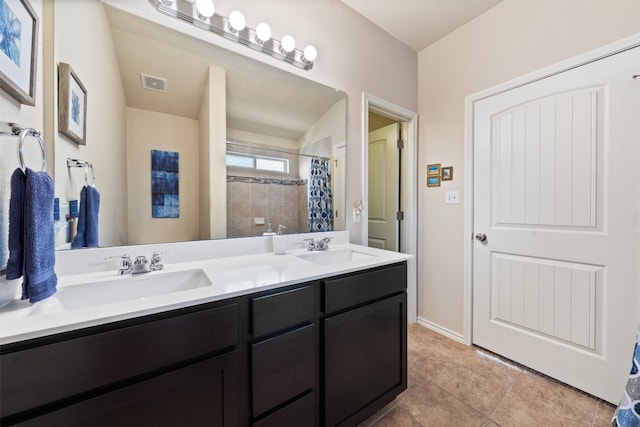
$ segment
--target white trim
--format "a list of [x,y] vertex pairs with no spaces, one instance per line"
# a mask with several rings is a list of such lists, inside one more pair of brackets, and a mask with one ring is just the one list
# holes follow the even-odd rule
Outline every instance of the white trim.
[[368,237],[368,230],[366,223],[368,204],[366,197],[368,193],[368,131],[369,125],[368,116],[369,110],[382,114],[393,119],[407,123],[407,135],[405,143],[403,165],[401,181],[405,203],[403,207],[405,212],[404,231],[401,235],[402,246],[400,252],[413,255],[413,258],[408,261],[408,282],[407,286],[408,302],[408,319],[409,323],[415,323],[417,318],[417,269],[416,265],[417,247],[417,159],[417,125],[418,117],[417,113],[396,105],[363,91],[362,98],[362,121],[363,125],[361,149],[362,165],[362,193],[364,209],[362,213],[362,245],[367,245]]
[[456,332],[450,330],[420,317],[417,317],[417,324],[440,334],[460,343],[465,343],[463,336]]
[[551,76],[589,63],[628,49],[640,46],[640,33],[631,36],[547,67],[465,97],[465,137],[464,141],[465,159],[464,171],[465,175],[464,190],[464,220],[463,243],[464,253],[463,318],[463,342],[471,346],[473,341],[472,330],[473,276],[473,144],[473,125],[474,103],[480,100]]

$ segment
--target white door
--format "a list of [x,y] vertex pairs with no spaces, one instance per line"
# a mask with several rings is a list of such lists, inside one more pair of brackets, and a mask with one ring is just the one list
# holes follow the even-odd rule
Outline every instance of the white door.
[[398,223],[397,219],[399,178],[397,141],[398,137],[398,124],[394,123],[369,133],[368,154],[369,159],[368,182],[368,246],[388,250],[397,251],[397,241]]
[[640,80],[634,80],[631,75],[640,74],[640,46],[630,50],[476,101],[474,105],[474,235],[486,241],[475,240],[473,252],[473,343],[479,345],[611,402],[619,401],[630,366],[634,335],[640,321],[640,249],[640,149]]
[[332,175],[334,220],[334,230],[345,230],[346,228],[345,190],[345,184],[346,146],[342,145],[335,147],[334,152],[333,174]]

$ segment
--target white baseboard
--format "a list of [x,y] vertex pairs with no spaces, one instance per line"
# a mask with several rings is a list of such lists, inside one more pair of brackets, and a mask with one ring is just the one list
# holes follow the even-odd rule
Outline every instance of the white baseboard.
[[464,344],[465,342],[462,334],[452,331],[439,325],[435,324],[420,317],[417,317],[417,324],[427,328],[441,334],[453,340]]

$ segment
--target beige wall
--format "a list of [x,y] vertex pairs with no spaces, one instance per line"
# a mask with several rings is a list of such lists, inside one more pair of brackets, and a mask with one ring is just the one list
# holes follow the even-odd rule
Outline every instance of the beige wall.
[[[468,95],[555,63],[640,31],[640,1],[612,0],[576,1],[556,0],[533,1],[507,0],[419,53],[419,113],[420,117],[419,150],[419,194],[418,313],[420,319],[455,335],[462,335],[463,329],[463,205],[444,205],[444,193],[448,190],[461,190],[460,199],[464,199],[464,162],[464,98]],[[439,163],[454,166],[454,180],[445,182],[441,187],[427,188],[424,184],[424,170],[427,163]]]
[[[83,168],[67,169],[66,157],[76,158],[93,163],[96,176],[96,186],[101,195],[99,227],[99,246],[123,245],[127,243],[127,236],[126,193],[126,102],[110,30],[102,4],[97,2],[64,1],[55,3],[55,40],[54,51],[56,64],[62,62],[70,64],[87,90],[87,116],[86,145],[79,145],[57,131],[57,102],[55,107],[54,138],[56,152],[55,165],[55,176],[56,196],[61,198],[61,204],[73,199],[79,199],[80,190],[85,183]],[[57,87],[54,93],[57,101]],[[87,19],[77,19],[80,15]]]
[[[199,229],[199,206],[198,202],[199,188],[198,180],[199,168],[199,124],[197,120],[132,108],[128,108],[127,138],[130,142],[127,147],[128,205],[129,229],[128,228],[129,244],[186,241],[198,239]],[[179,218],[152,218],[151,205],[151,150],[175,151],[179,153]]]

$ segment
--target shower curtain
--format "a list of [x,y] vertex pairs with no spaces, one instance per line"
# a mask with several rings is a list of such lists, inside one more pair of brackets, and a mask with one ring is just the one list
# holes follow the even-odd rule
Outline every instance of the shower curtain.
[[640,426],[640,328],[639,328],[633,353],[631,368],[622,398],[614,414],[612,421],[612,427],[636,427]]
[[330,160],[325,158],[320,158],[314,157],[311,161],[309,184],[308,203],[308,223],[310,232],[329,231],[333,231],[333,214],[330,173]]

